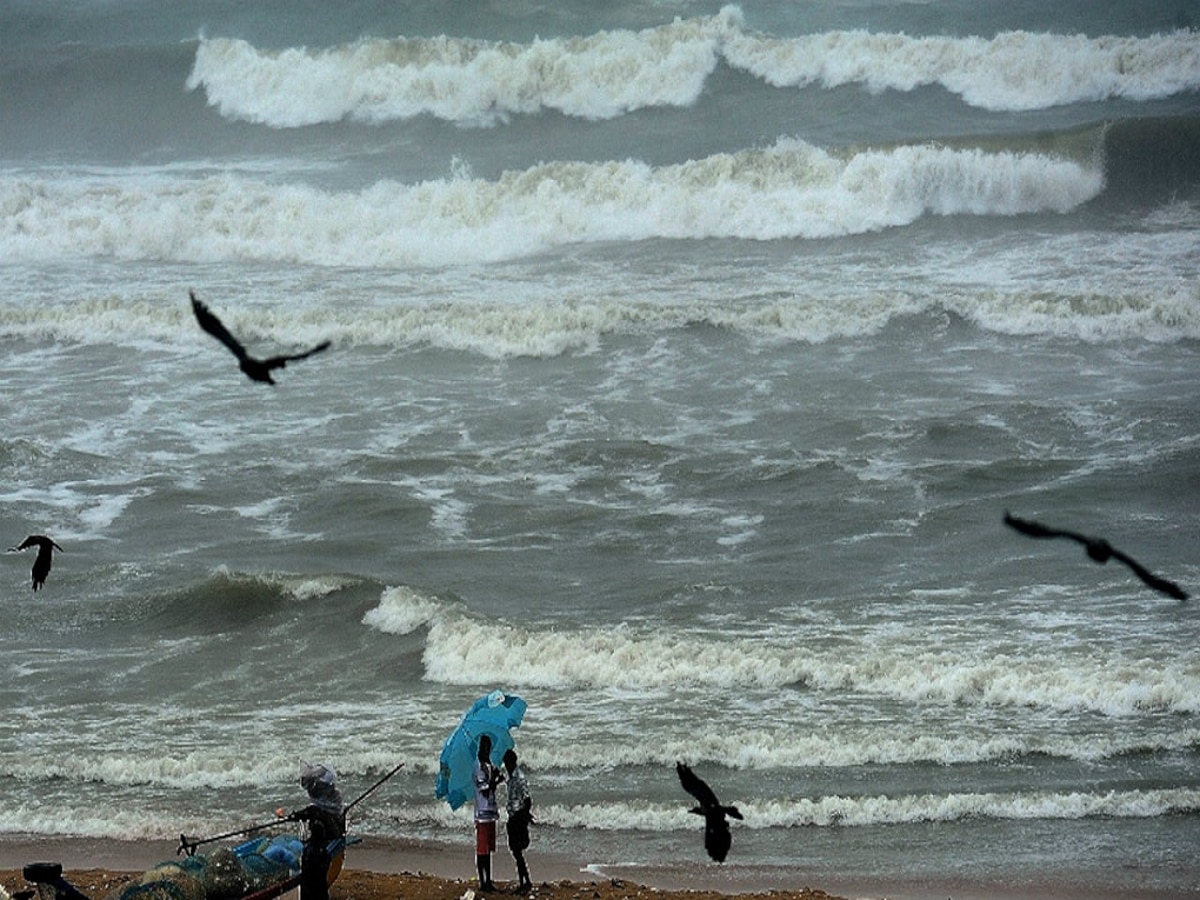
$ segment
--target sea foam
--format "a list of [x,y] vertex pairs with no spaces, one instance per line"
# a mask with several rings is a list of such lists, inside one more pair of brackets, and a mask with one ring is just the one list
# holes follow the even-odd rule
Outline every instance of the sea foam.
[[[1061,820],[1092,818],[1152,818],[1173,813],[1193,813],[1200,809],[1200,791],[1184,788],[1138,790],[992,793],[832,796],[773,799],[737,797],[737,804],[745,818],[734,827],[749,830],[801,827],[856,827],[927,822],[954,822],[968,819]],[[126,839],[174,840],[180,833],[205,836],[244,824],[214,815],[192,815],[182,820],[174,811],[105,809],[98,815],[94,807],[81,802],[74,810],[60,805],[49,810],[35,802],[6,810],[6,830],[21,834],[60,835],[65,816],[75,835]],[[538,805],[538,821],[543,829],[591,829],[614,832],[652,832],[691,831],[698,823],[684,805],[631,800],[573,804],[544,802]],[[389,808],[389,821],[407,832],[432,826],[458,833],[470,816],[469,806],[453,812],[443,801],[399,803]]]
[[[1200,791],[1189,789],[1076,792],[963,793],[937,794],[834,796],[772,800],[739,797],[736,804],[745,817],[734,827],[748,830],[807,826],[830,827],[855,827],[923,822],[952,822],[975,818],[1021,820],[1044,819],[1079,819],[1100,816],[1118,818],[1148,818],[1172,812],[1190,812],[1200,808]],[[583,828],[605,831],[687,831],[696,827],[697,821],[684,804],[666,804],[632,800],[574,804],[541,804],[537,811],[541,826],[566,829]],[[420,804],[398,811],[398,820],[411,826],[436,822],[444,827],[453,827],[464,818],[451,812],[446,805]]]
[[0,183],[0,252],[9,262],[100,257],[197,263],[266,261],[360,267],[442,266],[518,259],[568,245],[653,239],[820,239],[906,226],[926,215],[1010,216],[1036,212],[1064,213],[1098,196],[1105,184],[1098,165],[1032,153],[996,152],[928,145],[863,150],[840,156],[794,138],[769,146],[659,167],[635,160],[600,162],[547,162],[486,180],[463,173],[415,184],[381,181],[360,190],[339,191],[236,175],[187,177],[134,171],[128,178],[62,177],[6,177]]
[[[888,796],[875,795],[804,798],[779,801],[739,799],[737,805],[745,817],[738,826],[751,829],[812,825],[823,826],[858,826],[920,822],[950,822],[979,817],[1002,819],[1076,819],[1095,816],[1148,818],[1172,811],[1188,811],[1200,808],[1200,791],[1185,789],[1081,792],[964,793]],[[611,803],[600,805],[560,806],[541,809],[541,821],[560,827],[584,827],[617,830],[686,830],[695,822],[685,807],[627,803]]]
[[938,85],[961,97],[968,105],[995,111],[1026,111],[1068,104],[1122,98],[1145,100],[1166,97],[1200,87],[1200,33],[1184,30],[1142,38],[1132,37],[1066,35],[1012,31],[992,37],[922,37],[861,31],[838,31],[787,39],[776,39],[744,32],[732,33],[721,51],[728,63],[779,87],[862,85],[874,93],[889,90],[908,92],[925,85]]
[[201,38],[186,87],[204,90],[209,103],[224,116],[282,129],[350,119],[375,123],[428,115],[467,126],[491,125],[517,115],[549,110],[584,119],[609,119],[646,107],[685,107],[694,104],[719,61],[777,87],[861,85],[871,91],[906,91],[937,84],[974,106],[991,110],[1029,110],[1116,98],[1148,100],[1200,88],[1200,34],[1187,30],[1144,37],[1087,36],[1010,31],[990,37],[914,36],[863,31],[835,31],[790,37],[773,36],[746,28],[740,8],[728,5],[715,15],[685,18],[640,31],[602,31],[590,35],[509,43],[450,37],[367,39],[322,49],[299,47],[266,51],[238,38]]
[[646,106],[687,106],[694,102],[717,63],[721,18],[684,20],[642,32],[605,32],[569,39],[538,39],[525,45],[445,37],[425,38],[368,39],[322,50],[292,48],[277,52],[262,51],[243,40],[218,38],[201,40],[187,85],[190,90],[203,87],[210,103],[225,116],[285,129],[348,118],[370,122],[406,119],[425,114],[466,125],[489,125],[513,115],[549,109],[585,119],[609,119]]
[[802,634],[734,639],[701,631],[667,635],[627,627],[600,629],[526,627],[474,617],[423,596],[391,589],[363,620],[374,627],[403,632],[427,627],[423,657],[426,679],[445,684],[477,685],[480,671],[511,687],[582,690],[613,689],[648,695],[663,691],[770,690],[800,685],[823,696],[846,697],[864,694],[918,704],[997,708],[1041,708],[1063,712],[1085,711],[1118,717],[1153,711],[1188,714],[1200,711],[1200,676],[1190,660],[1115,660],[1091,653],[1058,655],[1052,659],[1017,657],[983,647],[954,647],[942,651],[918,650],[902,641],[866,643],[854,654],[806,644]]

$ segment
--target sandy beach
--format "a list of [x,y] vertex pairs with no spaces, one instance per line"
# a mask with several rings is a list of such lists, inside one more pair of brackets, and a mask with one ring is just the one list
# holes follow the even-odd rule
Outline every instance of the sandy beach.
[[[1017,873],[1004,881],[948,877],[925,880],[894,878],[867,881],[852,875],[791,873],[782,868],[711,864],[702,860],[684,860],[654,868],[587,867],[563,856],[551,853],[528,855],[535,885],[528,896],[541,900],[714,900],[724,897],[761,897],[773,900],[861,900],[888,898],[892,900],[931,900],[938,897],[965,900],[1179,900],[1195,896],[1195,892],[1139,888],[1081,880],[1039,878],[1033,873]],[[509,895],[515,883],[511,859],[501,848],[494,863],[499,894],[480,894],[470,874],[471,860],[461,847],[429,842],[368,838],[352,846],[341,875],[331,890],[331,900],[469,900]],[[13,836],[0,840],[0,886],[10,894],[29,887],[22,877],[23,864],[50,861],[62,863],[65,877],[90,897],[100,900],[156,863],[175,858],[176,845],[169,842],[133,842],[70,837],[26,838]]]
[[[637,880],[607,872],[587,870],[564,858],[552,855],[530,858],[536,884],[528,896],[545,900],[634,900],[651,896],[663,900],[709,900],[732,895],[769,894],[775,900],[839,900],[831,894],[808,886],[767,887],[763,876],[699,864],[640,873]],[[344,869],[331,891],[331,900],[459,900],[471,892],[475,896],[503,896],[510,893],[511,858],[498,852],[495,865],[499,895],[480,895],[473,879],[467,877],[471,864],[457,848],[432,843],[367,840],[353,846]],[[103,898],[156,863],[175,857],[175,847],[167,842],[127,842],[69,838],[0,841],[0,885],[11,894],[28,887],[22,876],[22,865],[36,861],[61,862],[68,880],[90,897]]]
[[[457,900],[475,889],[466,882],[424,874],[406,873],[381,873],[365,871],[346,871],[331,890],[331,900],[394,900],[402,897],[408,900]],[[714,900],[725,895],[715,891],[664,891],[618,880],[591,883],[564,880],[538,883],[527,896],[553,900],[630,900],[651,896],[671,900],[676,897],[691,900]],[[73,882],[91,896],[102,897],[121,886],[132,876],[99,868],[77,872]],[[830,896],[821,891],[804,889],[800,891],[771,892],[769,896],[783,900],[824,900]],[[5,888],[11,891],[13,884],[20,884],[20,871],[5,870],[1,874]]]

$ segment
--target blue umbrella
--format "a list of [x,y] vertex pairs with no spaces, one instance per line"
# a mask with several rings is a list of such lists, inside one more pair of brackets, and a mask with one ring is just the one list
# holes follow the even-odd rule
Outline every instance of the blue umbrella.
[[474,796],[473,770],[478,754],[480,736],[486,734],[492,738],[491,762],[499,767],[504,753],[515,745],[508,729],[520,726],[527,704],[519,697],[497,690],[477,700],[465,714],[459,724],[446,740],[443,747],[435,792],[437,798],[447,800],[452,809],[457,809]]

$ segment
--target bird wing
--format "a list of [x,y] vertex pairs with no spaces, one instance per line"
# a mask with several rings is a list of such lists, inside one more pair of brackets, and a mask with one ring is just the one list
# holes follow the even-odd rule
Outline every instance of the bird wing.
[[38,544],[37,536],[33,535],[28,535],[21,543],[14,547],[10,548],[10,552],[22,551]]
[[716,862],[723,862],[727,857],[732,842],[730,829],[727,822],[722,818],[707,817],[704,838],[704,846],[709,856]]
[[1036,522],[1015,517],[1005,512],[1004,523],[1027,536],[1038,538],[1065,537],[1075,540],[1087,547],[1089,556],[1098,562],[1103,562],[1110,557],[1118,559],[1132,570],[1146,585],[1176,599],[1187,600],[1189,595],[1175,583],[1155,575],[1128,555],[1114,548],[1103,539],[1093,538],[1071,531],[1049,528]]
[[1156,576],[1131,557],[1120,551],[1112,548],[1111,555],[1126,565],[1147,585],[1176,599],[1183,600],[1188,599],[1188,594],[1175,583],[1166,579]]
[[1048,538],[1065,537],[1086,545],[1093,543],[1097,540],[1073,531],[1050,528],[1035,521],[1017,518],[1006,511],[1004,518],[1004,523],[1021,533],[1033,538]]
[[677,761],[677,773],[681,784],[685,791],[695,798],[706,811],[711,808],[720,806],[719,801],[711,788],[685,764]]
[[63,553],[63,548],[50,538],[46,537],[39,542],[38,558],[44,557],[48,561],[52,556],[52,549],[56,549]]
[[279,355],[263,360],[263,365],[269,370],[285,367],[288,362],[301,360],[327,349],[331,346],[331,342],[327,340],[316,346],[302,353],[287,355]]
[[15,547],[9,548],[10,552],[21,551],[33,547],[39,547],[39,553],[48,552],[51,546],[55,547],[61,551],[61,547],[48,537],[36,534],[27,536],[20,544]]
[[188,291],[191,299],[193,311],[198,322],[202,329],[220,341],[234,353],[240,361],[247,358],[247,353],[244,347],[226,328],[216,315],[211,312],[207,306],[196,298],[194,292]]

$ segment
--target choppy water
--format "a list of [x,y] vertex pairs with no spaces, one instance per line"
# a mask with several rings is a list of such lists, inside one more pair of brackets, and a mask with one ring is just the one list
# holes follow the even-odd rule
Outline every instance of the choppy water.
[[[440,742],[472,699],[501,686],[531,706],[518,738],[541,815],[536,842],[594,864],[702,857],[698,828],[672,770],[683,757],[743,810],[729,864],[825,873],[1037,877],[1194,890],[1200,803],[1200,625],[1192,605],[1151,593],[1116,563],[1094,566],[1074,544],[1029,542],[1000,524],[1004,511],[1099,534],[1195,594],[1200,534],[1200,39],[1189,4],[1071,5],[666,3],[442,5],[193,4],[184,12],[123,3],[8,4],[0,14],[1,502],[9,544],[43,531],[65,546],[42,593],[29,593],[29,556],[4,556],[0,832],[170,837],[247,825],[292,796],[300,759],[332,761],[351,797],[401,759],[406,771],[360,808],[359,833],[468,841],[469,821],[432,797]],[[191,288],[261,355],[332,339],[333,350],[285,369],[276,388],[251,384],[190,315]]]

